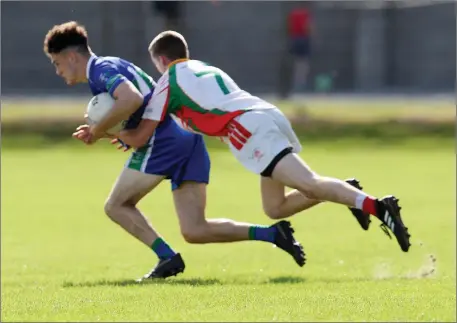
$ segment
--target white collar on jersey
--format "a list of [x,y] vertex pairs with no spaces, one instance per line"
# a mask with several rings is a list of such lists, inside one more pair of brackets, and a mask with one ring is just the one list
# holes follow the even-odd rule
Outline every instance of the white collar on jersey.
[[86,76],[88,80],[90,76],[90,69],[92,62],[96,57],[96,55],[92,54],[89,59],[86,67]]

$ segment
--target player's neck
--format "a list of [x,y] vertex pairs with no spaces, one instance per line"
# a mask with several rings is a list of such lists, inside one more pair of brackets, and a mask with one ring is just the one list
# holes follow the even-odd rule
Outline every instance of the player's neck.
[[91,51],[89,51],[89,53],[82,56],[81,59],[81,65],[80,70],[83,72],[81,76],[80,81],[82,83],[87,83],[88,81],[87,75],[88,67],[89,62],[92,55],[96,55]]
[[181,63],[179,62],[184,62],[190,60],[187,58],[179,58],[181,59],[169,60],[166,62],[167,69],[176,64]]

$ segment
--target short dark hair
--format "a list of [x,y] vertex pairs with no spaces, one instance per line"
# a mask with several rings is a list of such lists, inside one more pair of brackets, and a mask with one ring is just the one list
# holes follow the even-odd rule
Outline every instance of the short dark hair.
[[49,30],[45,37],[44,44],[44,52],[48,55],[53,54],[57,54],[68,48],[72,47],[76,48],[79,52],[84,53],[89,53],[88,40],[88,36],[85,27],[74,21],[70,21],[59,25],[55,25],[52,29]]
[[154,56],[164,56],[171,60],[181,59],[185,58],[189,58],[189,52],[187,43],[183,36],[177,32],[169,30],[170,31],[165,31],[156,36],[150,44],[149,49],[150,53]]

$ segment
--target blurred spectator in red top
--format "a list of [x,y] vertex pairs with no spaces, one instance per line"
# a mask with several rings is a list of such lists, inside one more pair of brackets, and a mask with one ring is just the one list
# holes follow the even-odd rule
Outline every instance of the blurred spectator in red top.
[[311,15],[309,11],[306,7],[301,7],[293,9],[289,14],[288,19],[289,52],[292,56],[293,62],[293,92],[303,92],[306,88],[306,83],[309,70],[309,59],[311,48],[310,40],[312,33]]

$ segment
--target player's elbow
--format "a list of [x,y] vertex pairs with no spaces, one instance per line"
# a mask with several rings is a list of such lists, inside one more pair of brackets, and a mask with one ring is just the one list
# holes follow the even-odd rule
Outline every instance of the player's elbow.
[[140,108],[143,103],[143,96],[138,92],[130,91],[123,96],[118,99],[121,101],[123,101],[125,106],[127,107],[128,113],[133,113],[139,108]]
[[135,112],[143,103],[144,99],[142,95],[138,92],[134,93],[131,93],[131,99],[130,99],[135,108]]
[[123,82],[114,90],[113,94],[117,101],[121,101],[123,106],[128,106],[131,110],[135,111],[137,109],[142,105],[144,100],[143,96],[139,90],[130,82]]
[[143,96],[137,91],[125,91],[118,94],[116,100],[116,104],[118,108],[120,108],[119,112],[125,120],[132,114],[136,112],[142,105],[144,100]]

